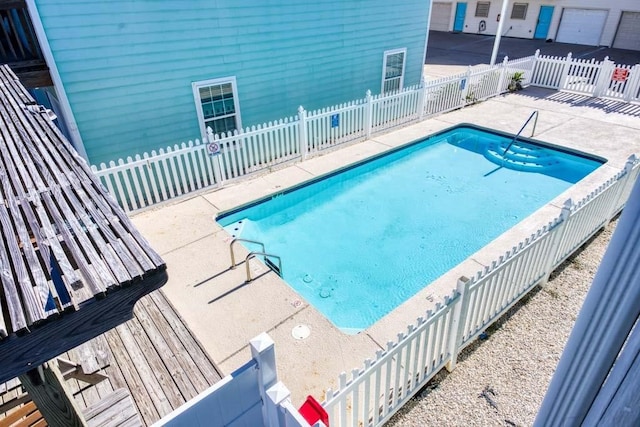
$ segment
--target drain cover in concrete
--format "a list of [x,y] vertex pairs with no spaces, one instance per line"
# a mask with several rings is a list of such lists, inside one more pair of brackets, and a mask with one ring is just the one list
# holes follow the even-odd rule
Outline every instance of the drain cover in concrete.
[[305,339],[310,335],[310,330],[308,326],[304,325],[296,325],[292,330],[292,336],[296,339],[300,340]]

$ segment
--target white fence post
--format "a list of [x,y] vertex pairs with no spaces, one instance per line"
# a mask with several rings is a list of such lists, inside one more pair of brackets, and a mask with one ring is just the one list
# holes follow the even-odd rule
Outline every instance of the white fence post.
[[269,398],[267,391],[277,383],[277,374],[275,354],[275,343],[268,334],[263,332],[259,335],[250,341],[250,346],[252,357],[257,363],[260,394],[263,402],[262,406],[263,420],[271,420],[270,408],[267,404]]
[[567,82],[570,69],[572,62],[572,54],[570,51],[565,59],[565,62],[563,66],[562,73],[558,89],[561,90],[566,88]]
[[373,112],[372,95],[370,90],[367,90],[365,100],[366,107],[365,108],[365,127],[364,125],[365,131],[365,138],[368,139],[371,137],[372,129],[373,117]]
[[307,127],[306,122],[306,112],[303,107],[304,106],[299,106],[298,111],[298,126],[299,140],[299,148],[301,155],[301,159],[304,160],[307,158],[308,152],[308,141],[306,127]]
[[534,77],[536,74],[536,69],[537,65],[539,62],[540,51],[541,50],[537,49],[534,54],[533,56],[531,69],[530,74],[528,81],[528,85],[535,84]]
[[468,95],[471,78],[471,73],[472,71],[471,66],[468,66],[467,71],[464,77],[463,76],[464,86],[460,94],[461,98],[461,105],[464,106],[467,102],[467,95]]
[[611,209],[607,216],[607,224],[611,221],[613,217],[616,212],[616,209],[620,202],[620,198],[622,194],[629,184],[629,180],[632,174],[632,170],[637,159],[633,153],[628,159],[623,170],[624,170],[625,174],[622,178],[618,184],[618,188],[615,197],[613,198],[614,202],[612,204]]
[[595,85],[594,92],[592,96],[596,97],[600,97],[605,93],[609,86],[611,79],[612,74],[615,67],[615,63],[609,59],[608,55],[600,65],[596,83]]
[[[221,154],[219,152],[218,154],[210,156],[210,160],[213,164],[214,178],[217,185],[222,186],[223,181],[221,171],[220,158]],[[213,143],[216,139],[211,128],[207,126],[207,139],[208,143]]]
[[507,70],[508,56],[505,56],[500,67],[500,76],[498,81],[498,85],[497,89],[496,94],[500,94],[503,92],[505,85],[504,81],[505,83],[506,74]]
[[626,102],[637,99],[636,98],[640,92],[640,64],[636,64],[631,68],[630,72],[630,76],[625,87],[624,95],[623,100]]
[[451,316],[452,323],[449,330],[449,360],[445,367],[450,372],[456,367],[458,352],[468,312],[469,302],[469,293],[470,279],[462,275],[458,280],[457,285],[458,300],[453,309],[452,318]]
[[426,89],[425,88],[426,84],[424,76],[422,76],[420,82],[418,90],[419,90],[418,107],[418,116],[420,121],[424,118],[425,100],[426,95],[425,93]]
[[544,271],[546,276],[539,283],[543,285],[547,283],[553,270],[554,264],[562,245],[560,245],[564,238],[566,231],[568,221],[571,215],[572,200],[569,197],[564,204],[559,219],[560,222],[556,225],[555,233],[552,239],[553,239],[549,247],[550,248]]
[[269,388],[266,392],[267,399],[263,401],[267,409],[268,418],[265,419],[265,426],[272,427],[278,427],[285,426],[284,414],[279,409],[280,405],[290,399],[290,392],[282,382],[277,382],[276,384]]

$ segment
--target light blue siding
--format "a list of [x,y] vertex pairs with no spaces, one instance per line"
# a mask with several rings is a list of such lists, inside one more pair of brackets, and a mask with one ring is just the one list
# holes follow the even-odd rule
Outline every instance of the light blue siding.
[[242,123],[247,126],[294,115],[298,105],[315,109],[363,97],[367,88],[378,94],[381,87],[383,51],[407,47],[405,86],[418,84],[422,70],[429,1],[413,0],[394,2],[379,0],[281,0],[277,2],[262,0],[195,0],[183,1],[139,0],[135,1],[73,0],[36,0],[39,13],[90,160],[94,164],[148,151],[200,137],[191,84],[196,81],[236,76]]

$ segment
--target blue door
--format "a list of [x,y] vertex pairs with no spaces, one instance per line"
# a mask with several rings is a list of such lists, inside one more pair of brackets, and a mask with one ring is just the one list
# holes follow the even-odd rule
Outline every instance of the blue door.
[[538,19],[533,39],[546,39],[547,37],[551,21],[554,9],[554,6],[541,6]]
[[453,30],[455,32],[462,32],[464,27],[464,23],[467,5],[467,3],[458,2],[456,6],[456,10],[454,23]]

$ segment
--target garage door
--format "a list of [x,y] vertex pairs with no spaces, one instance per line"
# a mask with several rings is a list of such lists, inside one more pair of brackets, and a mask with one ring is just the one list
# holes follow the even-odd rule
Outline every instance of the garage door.
[[564,8],[556,38],[557,42],[599,46],[602,33],[608,13],[606,10],[596,10],[582,9]]
[[430,25],[430,30],[441,31],[450,31],[450,21],[451,17],[452,3],[444,3],[436,2],[432,4],[432,13]]
[[621,18],[613,45],[614,48],[636,50],[640,50],[640,12],[623,12]]

